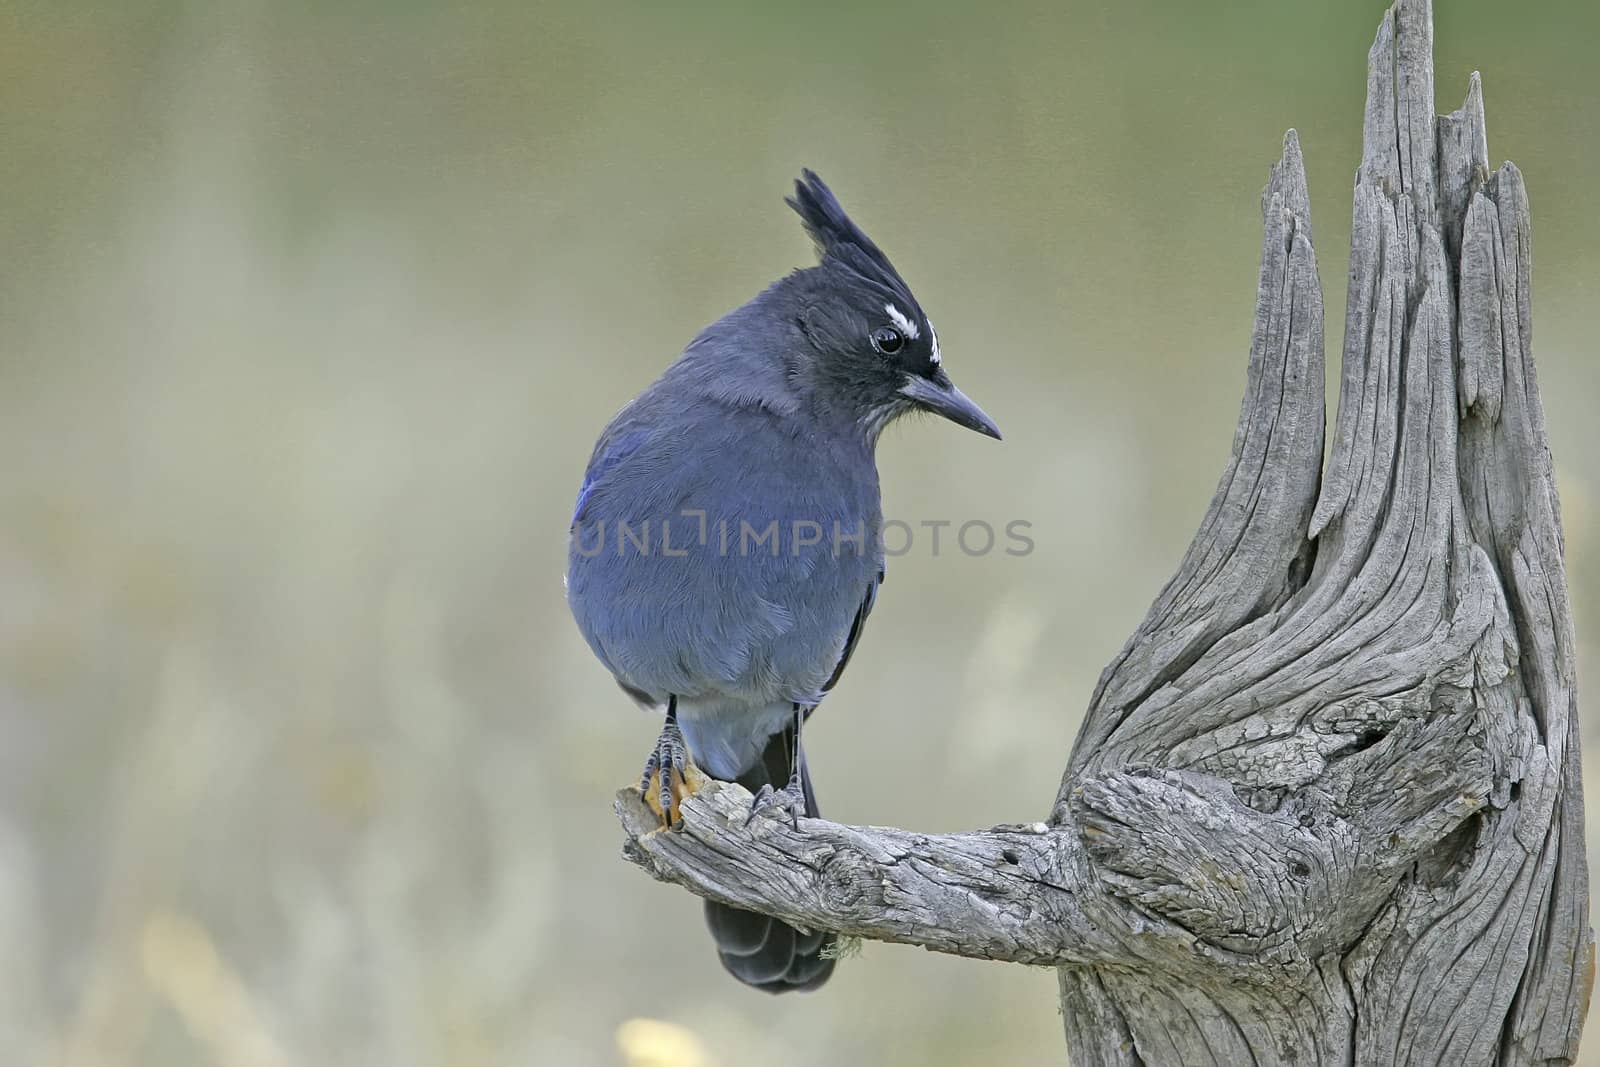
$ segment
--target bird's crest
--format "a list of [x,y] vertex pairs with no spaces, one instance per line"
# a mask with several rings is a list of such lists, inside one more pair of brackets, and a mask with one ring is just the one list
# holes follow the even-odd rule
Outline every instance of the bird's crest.
[[785,200],[800,217],[806,230],[813,240],[820,260],[825,264],[831,261],[915,304],[907,285],[881,250],[848,216],[831,190],[814,171],[806,168],[795,185],[795,194]]

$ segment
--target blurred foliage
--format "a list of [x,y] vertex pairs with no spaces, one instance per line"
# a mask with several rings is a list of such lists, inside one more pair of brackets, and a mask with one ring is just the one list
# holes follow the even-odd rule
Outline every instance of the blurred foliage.
[[[1302,131],[1336,352],[1366,56],[1382,3],[1157,0],[959,5],[348,2],[0,3],[0,442],[0,1062],[90,1067],[127,1064],[928,1064],[1060,1062],[1053,976],[870,944],[820,995],[776,1001],[741,989],[717,968],[694,902],[623,865],[609,796],[635,773],[655,728],[617,693],[570,626],[560,587],[570,503],[597,429],[704,324],[810,254],[781,197],[800,165],[816,166],[895,259],[936,321],[952,373],[1007,429],[1002,447],[930,422],[892,431],[881,450],[888,512],[903,519],[1031,520],[1040,550],[1024,559],[919,553],[898,560],[849,677],[808,734],[824,809],[837,818],[945,830],[1030,818],[1045,812],[1092,683],[1177,561],[1226,456],[1243,376],[1259,244],[1258,194],[1286,126]],[[1526,172],[1535,210],[1538,363],[1561,477],[1586,692],[1600,684],[1600,431],[1593,321],[1600,281],[1595,4],[1450,0],[1437,30],[1441,109],[1453,109],[1474,66],[1484,72],[1493,159],[1514,158]]]

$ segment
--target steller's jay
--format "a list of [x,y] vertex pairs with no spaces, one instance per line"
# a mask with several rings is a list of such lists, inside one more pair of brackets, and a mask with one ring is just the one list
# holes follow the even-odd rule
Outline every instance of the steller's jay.
[[[591,648],[628,694],[647,707],[665,709],[665,724],[645,767],[640,791],[670,826],[699,769],[719,779],[739,782],[756,793],[751,815],[772,806],[797,819],[819,815],[799,737],[804,721],[839,679],[860,637],[885,573],[876,444],[883,428],[901,414],[924,409],[998,440],[997,426],[946,375],[934,326],[882,251],[851,221],[827,186],[808,169],[788,200],[816,244],[820,264],[790,274],[701,332],[660,378],[621,411],[599,436],[578,497],[569,546],[567,596],[576,621]],[[767,917],[707,901],[706,916],[725,968],[744,983],[773,992],[815,989],[833,972],[832,934],[806,933]]]

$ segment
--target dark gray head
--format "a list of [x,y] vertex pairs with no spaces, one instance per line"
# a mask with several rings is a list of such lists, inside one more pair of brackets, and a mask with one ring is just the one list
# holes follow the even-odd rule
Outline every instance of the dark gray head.
[[807,377],[832,408],[848,412],[874,434],[898,415],[920,408],[999,440],[1001,434],[992,420],[953,384],[942,366],[938,335],[906,284],[881,250],[846,214],[832,192],[813,171],[805,170],[788,203],[800,216],[818,250],[819,266],[798,272],[777,288],[797,304],[795,317],[811,348]]

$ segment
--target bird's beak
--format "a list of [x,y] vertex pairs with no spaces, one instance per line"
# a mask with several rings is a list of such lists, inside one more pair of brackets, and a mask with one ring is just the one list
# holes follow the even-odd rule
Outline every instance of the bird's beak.
[[991,418],[953,383],[941,367],[931,378],[912,375],[900,389],[900,394],[910,400],[918,407],[939,415],[957,424],[997,440],[1001,440],[1001,432]]

